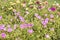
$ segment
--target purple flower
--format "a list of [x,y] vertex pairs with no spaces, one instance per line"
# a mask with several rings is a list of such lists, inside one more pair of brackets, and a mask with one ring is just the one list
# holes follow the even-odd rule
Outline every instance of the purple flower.
[[45,21],[45,23],[48,23],[49,19],[50,18],[46,18]]
[[25,22],[24,18],[21,16],[19,16],[19,18],[21,22]]
[[2,20],[2,16],[0,16],[0,20]]
[[45,27],[43,28],[48,27],[46,26],[49,20],[49,18],[46,18],[46,19],[42,21],[42,25]]
[[50,9],[51,11],[55,11],[57,9],[55,7],[51,7]]
[[7,30],[7,32],[12,32],[13,31],[12,28],[9,27]]
[[4,38],[6,38],[6,34],[5,33],[1,33],[1,37]]
[[0,25],[0,30],[4,30],[5,25],[1,24]]
[[31,33],[35,32],[31,29],[29,29],[28,32],[29,34],[33,34]]

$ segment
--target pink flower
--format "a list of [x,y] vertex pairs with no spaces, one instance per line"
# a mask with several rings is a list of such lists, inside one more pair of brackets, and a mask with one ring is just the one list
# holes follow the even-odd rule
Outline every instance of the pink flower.
[[17,24],[14,24],[14,29],[18,28],[17,27]]
[[22,29],[27,28],[27,24],[21,24],[20,27]]
[[54,18],[54,15],[52,14],[51,13],[50,18]]
[[31,28],[32,27],[35,25],[31,23],[30,24],[29,22],[27,27]]
[[35,17],[39,19],[41,19],[41,15],[40,17],[37,13],[35,13]]
[[19,18],[21,22],[25,22],[24,18],[21,16],[19,16]]
[[1,37],[4,38],[6,38],[6,34],[5,33],[1,33]]
[[50,38],[49,34],[46,34],[45,36],[46,38]]
[[12,28],[9,27],[7,30],[7,32],[12,32],[13,31]]
[[33,34],[31,33],[35,32],[31,29],[29,29],[28,32],[29,34]]
[[2,16],[0,16],[0,20],[2,20]]
[[43,24],[44,28],[48,26],[45,26],[48,24],[49,18],[46,18],[46,19],[42,21],[42,26]]
[[48,23],[49,19],[50,18],[46,18],[45,21],[45,23]]
[[8,24],[7,27],[10,27],[10,24]]
[[0,30],[4,30],[5,25],[1,24],[0,25]]
[[28,28],[34,27],[33,26],[33,24],[31,23],[23,23],[25,24],[21,24],[20,27],[21,29]]
[[46,23],[43,19],[42,23],[45,27]]
[[37,12],[36,14],[35,12],[35,16],[38,16]]

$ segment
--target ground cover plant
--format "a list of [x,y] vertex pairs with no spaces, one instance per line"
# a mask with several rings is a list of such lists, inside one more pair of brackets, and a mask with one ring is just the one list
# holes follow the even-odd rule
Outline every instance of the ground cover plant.
[[60,0],[0,0],[0,40],[60,40],[60,2],[59,4]]

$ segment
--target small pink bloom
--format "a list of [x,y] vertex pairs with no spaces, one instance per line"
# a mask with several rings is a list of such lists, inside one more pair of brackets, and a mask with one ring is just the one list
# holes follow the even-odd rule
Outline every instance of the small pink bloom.
[[10,24],[8,24],[7,27],[10,27]]
[[5,25],[4,24],[0,24],[0,30],[4,30]]
[[27,28],[27,24],[21,24],[20,27],[22,29]]
[[34,32],[31,28],[30,30],[29,28],[28,33],[32,34]]
[[12,32],[13,31],[12,28],[9,27],[7,30],[7,32]]
[[35,12],[35,16],[38,16],[37,12],[36,14]]
[[54,18],[54,15],[52,14],[51,13],[50,18]]
[[49,34],[46,34],[45,36],[46,38],[50,38]]
[[2,16],[0,16],[0,20],[2,20]]
[[32,23],[28,23],[27,26],[28,27],[30,28],[34,26],[34,24]]
[[46,25],[45,21],[42,21],[42,24],[45,25]]
[[19,18],[21,22],[25,22],[24,18],[21,16],[19,16]]
[[14,29],[18,28],[17,27],[17,24],[14,24]]
[[50,18],[46,18],[45,21],[45,23],[48,23],[49,19]]
[[35,13],[35,17],[39,19],[41,19],[41,15],[40,17],[37,13]]
[[5,33],[1,33],[1,37],[4,38],[6,38],[6,34]]

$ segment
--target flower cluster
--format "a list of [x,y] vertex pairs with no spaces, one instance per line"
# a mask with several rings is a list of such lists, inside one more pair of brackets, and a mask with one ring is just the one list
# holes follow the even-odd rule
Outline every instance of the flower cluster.
[[42,0],[44,1],[40,0],[13,0],[15,1],[9,0],[3,0],[5,1],[1,0],[0,3],[0,40],[37,40],[35,39],[40,40],[59,40],[60,36],[60,31],[59,33],[60,29],[60,4],[58,3],[54,0],[54,2],[50,3],[52,2],[48,1]]

